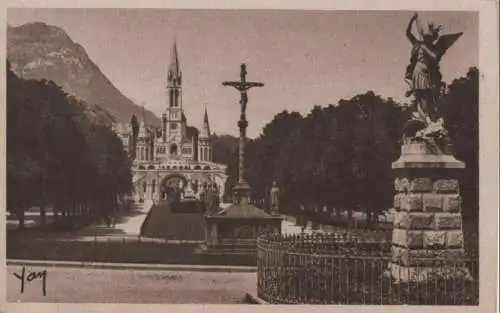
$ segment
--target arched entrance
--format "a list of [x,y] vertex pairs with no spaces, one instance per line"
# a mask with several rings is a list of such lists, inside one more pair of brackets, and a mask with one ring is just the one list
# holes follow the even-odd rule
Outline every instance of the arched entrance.
[[160,195],[162,200],[170,200],[174,201],[176,200],[180,200],[180,196],[183,190],[187,183],[187,179],[182,175],[171,175],[164,178],[161,182],[160,187],[159,185],[160,191]]

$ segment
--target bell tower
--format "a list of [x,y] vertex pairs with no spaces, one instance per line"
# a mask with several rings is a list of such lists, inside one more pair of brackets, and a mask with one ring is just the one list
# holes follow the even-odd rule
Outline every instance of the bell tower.
[[180,148],[184,137],[182,124],[183,122],[182,97],[182,74],[178,57],[176,42],[174,41],[171,56],[171,61],[168,68],[166,92],[167,92],[167,106],[162,117],[163,127],[163,134],[162,138],[165,143],[168,143],[167,154],[172,157],[178,156],[180,152]]

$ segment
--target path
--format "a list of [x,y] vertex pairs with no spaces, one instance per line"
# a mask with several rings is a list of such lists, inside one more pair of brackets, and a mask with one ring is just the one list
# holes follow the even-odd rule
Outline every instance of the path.
[[139,236],[141,227],[147,215],[153,204],[152,202],[146,201],[142,204],[138,205],[137,215],[125,219],[120,223],[116,223],[115,229],[123,231],[124,234],[129,235]]
[[97,236],[131,236],[135,237],[140,236],[140,232],[141,226],[145,219],[153,203],[149,201],[145,202],[140,204],[133,204],[131,209],[129,211],[125,211],[116,218],[116,225],[114,226],[108,227],[105,220],[101,220],[89,226],[70,234],[71,236],[80,240],[88,240]]
[[[302,227],[297,225],[296,226],[294,222],[287,220],[283,220],[282,223],[282,233],[285,234],[298,234],[302,233]],[[311,229],[307,229],[306,228],[305,233],[309,233]]]
[[312,226],[311,222],[308,222],[306,227],[303,232],[302,230],[302,226],[296,225],[296,221],[295,223],[296,218],[292,216],[284,216],[284,218],[282,221],[282,233],[285,234],[302,234],[300,233],[309,234],[319,232],[324,232],[324,230],[320,229],[316,230],[312,230]]

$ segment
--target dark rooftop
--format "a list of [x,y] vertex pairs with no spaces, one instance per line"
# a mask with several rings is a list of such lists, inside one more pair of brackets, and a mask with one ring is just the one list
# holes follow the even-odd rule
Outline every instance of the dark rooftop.
[[216,215],[212,215],[211,217],[220,218],[240,218],[261,219],[274,219],[281,218],[280,216],[276,216],[269,214],[262,210],[250,204],[232,204]]

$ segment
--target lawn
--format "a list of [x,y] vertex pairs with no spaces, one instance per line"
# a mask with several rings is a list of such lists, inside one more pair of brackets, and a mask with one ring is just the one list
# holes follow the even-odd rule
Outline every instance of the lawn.
[[[158,205],[154,205],[149,212],[141,228],[141,235],[145,237],[160,238],[175,240],[205,240],[205,227],[204,214],[196,210],[187,207],[185,211],[188,212],[196,212],[194,213],[180,213],[182,208],[180,208],[174,212],[169,204],[165,202]],[[197,202],[187,203],[192,206],[196,206]]]

